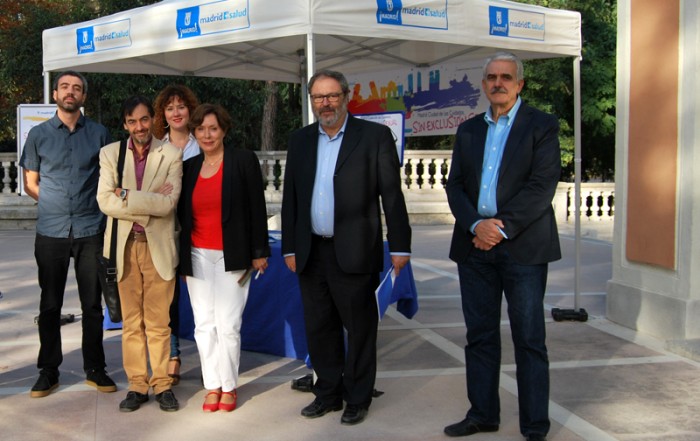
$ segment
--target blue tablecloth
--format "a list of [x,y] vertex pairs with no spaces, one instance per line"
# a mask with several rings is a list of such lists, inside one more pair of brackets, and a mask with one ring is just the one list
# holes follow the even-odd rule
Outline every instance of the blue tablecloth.
[[[304,360],[308,354],[304,328],[303,311],[297,276],[287,268],[281,255],[280,242],[271,238],[272,256],[268,259],[269,269],[257,279],[252,278],[248,300],[244,312],[241,333],[243,350],[265,353]],[[393,287],[391,303],[395,303],[398,311],[408,318],[412,318],[418,310],[417,293],[410,263],[402,270]],[[194,340],[194,322],[186,284],[181,283],[179,337]],[[105,329],[121,328],[120,324],[113,324],[105,312]],[[384,266],[385,270],[392,266],[386,242]],[[385,271],[380,276],[384,278]]]

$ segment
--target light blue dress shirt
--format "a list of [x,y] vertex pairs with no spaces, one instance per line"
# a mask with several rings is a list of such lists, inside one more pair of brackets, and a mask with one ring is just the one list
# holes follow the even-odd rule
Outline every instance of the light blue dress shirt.
[[336,135],[331,139],[319,123],[319,135],[317,147],[317,158],[316,171],[311,206],[311,214],[312,232],[317,235],[324,236],[334,236],[334,179],[335,169],[339,152],[347,122],[347,117]]
[[[518,110],[521,104],[521,98],[518,97],[515,104],[507,114],[499,117],[497,121],[493,120],[491,107],[488,108],[484,118],[488,125],[482,169],[481,185],[479,194],[477,211],[485,218],[492,218],[497,214],[498,210],[496,196],[499,172],[505,146],[507,140]],[[479,220],[472,225],[471,229],[472,233],[477,224],[482,221]]]
[[[329,137],[319,123],[319,136],[317,146],[317,156],[316,173],[311,205],[311,215],[312,233],[321,236],[334,236],[334,179],[335,169],[348,118],[347,117],[341,128],[333,138]],[[411,256],[406,252],[392,252],[391,255],[404,256]],[[284,257],[293,256],[294,253],[284,254]]]

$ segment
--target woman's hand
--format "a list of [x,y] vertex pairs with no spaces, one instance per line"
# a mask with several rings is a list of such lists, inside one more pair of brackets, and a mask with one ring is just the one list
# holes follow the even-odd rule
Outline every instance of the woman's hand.
[[267,262],[267,258],[262,258],[252,259],[252,266],[254,270],[259,271],[260,274],[264,274],[264,272],[267,268],[268,266]]

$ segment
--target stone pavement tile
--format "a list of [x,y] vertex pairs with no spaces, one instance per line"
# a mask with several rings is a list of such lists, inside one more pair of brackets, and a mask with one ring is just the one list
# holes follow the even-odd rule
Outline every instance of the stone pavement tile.
[[464,326],[464,318],[461,307],[461,301],[459,297],[452,297],[448,299],[423,296],[419,295],[419,310],[412,320],[425,326],[451,324]]
[[418,370],[429,369],[464,368],[463,356],[461,361],[454,358],[430,342],[410,331],[394,330],[396,331],[383,331],[378,334],[378,371]]
[[700,378],[697,367],[682,361],[672,360],[666,362],[644,363],[565,369],[552,369],[551,374],[551,394],[552,400],[620,440],[629,441],[651,440],[696,441],[700,439]]
[[547,332],[547,343],[550,362],[556,362],[592,360],[614,360],[618,359],[660,356],[660,353],[616,336],[612,335],[580,322],[550,322],[546,324]]

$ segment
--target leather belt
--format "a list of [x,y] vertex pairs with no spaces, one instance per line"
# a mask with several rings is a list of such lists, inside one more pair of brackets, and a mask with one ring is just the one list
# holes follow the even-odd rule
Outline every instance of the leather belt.
[[320,235],[312,234],[312,238],[313,238],[320,241],[328,242],[332,242],[334,239],[334,237],[332,236],[324,236]]
[[138,233],[133,231],[128,235],[128,240],[139,242],[147,242],[147,237],[145,233]]

